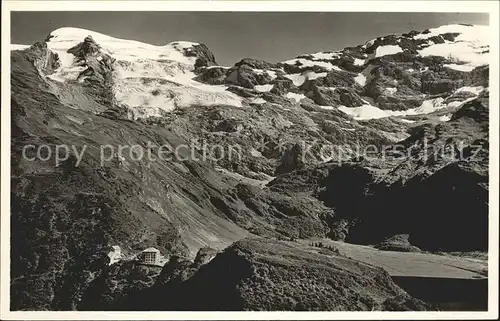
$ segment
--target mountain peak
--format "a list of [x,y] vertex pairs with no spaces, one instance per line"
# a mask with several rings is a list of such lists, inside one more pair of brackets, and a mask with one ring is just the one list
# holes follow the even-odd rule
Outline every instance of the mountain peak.
[[358,119],[366,119],[427,113],[447,106],[440,97],[426,97],[427,94],[440,94],[469,85],[484,87],[484,83],[471,81],[469,73],[477,67],[487,65],[489,60],[489,52],[487,26],[452,24],[419,31],[413,30],[405,34],[380,36],[361,45],[334,51],[324,51],[300,55],[295,58],[274,64],[249,58],[242,60],[229,68],[217,66],[213,53],[203,44],[186,41],[176,41],[161,46],[113,37],[86,29],[67,27],[55,29],[46,40],[48,50],[57,54],[61,66],[47,77],[62,82],[72,82],[84,79],[81,74],[88,74],[84,67],[97,62],[82,63],[91,53],[99,62],[113,64],[104,69],[111,71],[108,75],[113,81],[111,96],[115,96],[118,103],[130,109],[136,118],[160,116],[166,111],[191,106],[209,106],[215,104],[228,104],[232,106],[242,106],[242,102],[249,104],[262,104],[276,99],[263,96],[279,93],[282,99],[300,100],[306,97],[329,109],[337,109]]

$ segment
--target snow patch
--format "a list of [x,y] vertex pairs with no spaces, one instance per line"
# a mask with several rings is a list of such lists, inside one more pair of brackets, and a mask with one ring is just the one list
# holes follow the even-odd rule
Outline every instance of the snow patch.
[[313,60],[323,60],[334,59],[340,56],[339,55],[338,53],[333,53],[320,52],[312,54],[311,55]]
[[359,74],[354,78],[355,82],[359,84],[359,85],[364,87],[366,83],[367,78],[361,73]]
[[262,153],[254,148],[251,148],[250,151],[251,156],[256,157],[263,157]]
[[140,59],[158,59],[171,60],[187,64],[194,64],[197,57],[186,57],[183,51],[198,43],[186,42],[175,42],[162,46],[153,45],[132,40],[128,40],[111,37],[100,33],[84,29],[64,27],[51,32],[49,41],[47,42],[48,48],[59,53],[61,51],[65,52],[70,48],[78,44],[83,41],[85,37],[90,36],[101,46],[104,51],[118,60],[134,61]]
[[389,95],[393,95],[397,92],[397,88],[395,87],[387,87],[389,88],[385,88],[384,92]]
[[217,166],[216,165],[215,170],[216,170],[222,174],[223,174],[236,180],[237,181],[250,185],[257,186],[262,188],[274,178],[270,176],[266,175],[260,175],[265,177],[265,179],[263,180],[259,180],[247,177],[235,172],[228,171],[227,169]]
[[221,66],[209,66],[204,68],[207,70],[215,68],[227,69],[231,69],[231,67]]
[[272,84],[266,84],[264,85],[258,85],[254,86],[254,89],[259,92],[268,92],[272,89],[274,85]]
[[294,59],[282,62],[282,63],[290,65],[295,65],[300,64],[301,67],[311,67],[318,66],[324,68],[328,70],[336,70],[340,71],[341,70],[339,67],[327,62],[319,61],[313,61],[301,58],[296,58],[298,59]]
[[449,64],[444,64],[443,67],[453,69],[459,71],[465,72],[469,72],[473,70],[475,67],[468,65]]
[[368,41],[361,47],[365,48],[368,48],[372,46],[375,42],[378,39],[375,39],[377,38],[373,39],[369,41]]
[[462,101],[454,101],[449,103],[448,106],[452,108],[459,107],[472,100],[476,98],[477,97],[471,97]]
[[266,103],[266,99],[265,101],[263,98],[257,97],[259,98],[252,98],[250,101],[250,103],[255,104],[262,104]]
[[383,110],[377,107],[373,106],[369,104],[365,104],[358,107],[353,107],[339,106],[338,109],[343,112],[353,117],[357,120],[362,120],[375,119],[387,117],[392,116],[404,116],[404,112],[400,111]]
[[479,95],[484,89],[484,87],[480,86],[472,86],[474,87],[469,86],[466,86],[459,88],[454,92],[470,92],[476,95]]
[[285,77],[291,80],[295,86],[300,86],[307,80],[312,80],[323,77],[327,76],[326,72],[317,73],[312,71],[306,71],[302,73],[290,74],[283,75]]
[[253,72],[259,75],[266,74],[270,76],[271,78],[271,80],[273,80],[277,78],[276,72],[271,70],[267,70],[259,69],[253,68],[255,69],[252,69]]
[[306,78],[305,76],[300,73],[295,73],[297,74],[288,74],[283,76],[291,80],[295,86],[300,86],[305,82]]
[[443,104],[444,100],[445,99],[440,97],[438,98],[428,100],[424,100],[423,103],[419,107],[412,109],[407,110],[407,113],[412,114],[426,114],[431,113],[439,109],[446,107],[447,106]]
[[266,72],[271,78],[271,80],[273,80],[277,78],[277,75],[275,71],[271,70],[266,70]]
[[386,46],[381,46],[377,47],[375,54],[375,57],[381,57],[387,55],[391,55],[399,53],[403,51],[401,47],[397,45],[384,45]]
[[303,99],[307,97],[306,96],[302,94],[292,93],[294,92],[288,92],[285,96],[286,98],[296,100],[294,101],[298,102]]
[[458,61],[463,62],[467,65],[474,67],[485,65],[489,63],[489,53],[482,53],[485,49],[476,47],[470,43],[464,42],[457,42],[453,43],[446,43],[433,45],[423,49],[418,52],[422,56],[439,56]]
[[355,58],[354,61],[354,65],[361,66],[363,66],[365,62],[365,61],[366,60],[362,59]]
[[405,119],[403,118],[399,120],[402,122],[409,123],[415,123],[416,121]]
[[363,87],[368,83],[371,78],[370,79],[370,74],[374,67],[373,65],[369,65],[360,73],[355,77],[354,78],[355,82],[359,84],[359,85]]
[[[418,39],[425,39],[429,37],[449,32],[456,33],[461,33],[453,41],[440,44],[434,44],[419,51],[421,56],[441,56],[450,59],[459,61],[464,63],[470,67],[474,67],[489,64],[489,53],[490,31],[489,26],[485,26],[477,25],[473,26],[459,25],[446,25],[438,28],[430,29],[430,33],[423,35],[421,34],[414,37]],[[456,68],[466,68],[464,67],[456,67],[459,65],[451,65]]]
[[235,94],[227,91],[225,86],[212,86],[194,82],[185,84],[166,81],[162,79],[151,79],[139,77],[119,79],[115,82],[114,89],[116,100],[132,108],[132,110],[140,110],[140,114],[134,114],[135,119],[148,116],[161,116],[161,111],[168,112],[178,108],[185,108],[193,106],[232,105],[232,106],[241,107],[241,98]]
[[471,25],[452,24],[448,25],[443,25],[439,27],[435,28],[429,29],[430,32],[426,34],[419,34],[413,37],[415,39],[427,39],[434,36],[438,36],[442,34],[449,33],[459,33],[462,35],[459,35],[460,39],[456,38],[455,41],[460,40],[473,40],[485,42],[488,42],[488,26],[476,25]]
[[304,73],[304,77],[305,75],[306,79],[311,80],[319,78],[326,77],[327,75],[327,73],[326,72],[318,73],[310,71],[308,71]]
[[80,66],[72,66],[74,67],[63,68],[59,69],[54,73],[47,76],[49,78],[56,81],[60,82],[64,82],[70,79],[71,80],[77,80],[77,79],[81,72],[85,70],[87,68]]
[[425,100],[419,107],[403,111],[383,110],[379,108],[368,103],[358,107],[350,107],[342,106],[338,107],[339,110],[347,114],[352,116],[358,120],[362,120],[375,119],[393,116],[403,116],[425,114],[431,113],[438,110],[450,106],[443,103],[445,99],[441,98],[435,98],[437,99]]
[[446,122],[451,120],[451,115],[447,114],[449,115],[444,115],[440,117],[439,116],[439,121]]

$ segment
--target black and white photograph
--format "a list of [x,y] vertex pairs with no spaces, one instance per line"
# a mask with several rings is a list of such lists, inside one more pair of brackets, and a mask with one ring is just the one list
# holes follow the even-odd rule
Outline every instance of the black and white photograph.
[[69,0],[36,7],[36,1],[7,1],[1,24],[8,29],[2,36],[2,319],[19,318],[28,312],[34,318],[59,319],[55,312],[80,313],[88,320],[106,311],[108,321],[130,312],[136,318],[183,318],[184,312],[207,312],[199,316],[248,318],[256,311],[270,313],[267,320],[282,318],[276,312],[322,312],[310,318],[335,319],[343,312],[371,312],[378,318],[401,312],[400,318],[421,318],[426,313],[467,313],[468,317],[498,318],[498,3],[494,1],[441,1],[443,9],[432,11],[416,4],[390,1],[376,8],[377,1],[351,1],[353,10],[340,10],[330,1],[315,8],[296,2],[277,10],[278,2],[253,1],[213,4],[188,1],[168,7],[167,2],[156,2],[160,9],[134,1],[110,1],[86,8]]

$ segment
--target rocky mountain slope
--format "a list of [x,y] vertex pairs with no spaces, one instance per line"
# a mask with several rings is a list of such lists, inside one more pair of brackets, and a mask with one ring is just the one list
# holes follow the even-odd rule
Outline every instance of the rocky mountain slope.
[[[111,37],[84,29],[62,28],[54,31],[44,40],[27,47],[16,46],[11,53],[12,165],[11,308],[56,310],[129,308],[143,291],[165,295],[179,294],[179,298],[208,294],[204,281],[226,273],[229,266],[243,267],[224,283],[224,303],[198,299],[198,304],[154,302],[153,309],[355,309],[425,309],[429,307],[407,296],[384,272],[334,254],[311,253],[294,242],[280,243],[275,240],[322,237],[362,244],[375,244],[404,233],[414,249],[454,251],[487,250],[488,186],[488,40],[483,26],[451,25],[418,32],[376,38],[364,44],[337,51],[306,54],[284,62],[273,63],[246,58],[230,67],[220,66],[206,45],[181,41],[159,46]],[[126,262],[107,267],[106,255],[111,245],[119,245],[126,257],[153,245],[165,255],[186,259],[170,261],[162,271],[136,268]],[[224,251],[202,268],[187,262],[204,246]],[[295,286],[284,279],[302,280],[296,295],[277,297]],[[253,234],[262,238],[229,245]],[[162,146],[174,157],[161,158]],[[56,160],[56,153],[67,152],[67,158]],[[169,269],[179,272],[172,284]],[[319,274],[311,270],[313,265],[325,270]]]

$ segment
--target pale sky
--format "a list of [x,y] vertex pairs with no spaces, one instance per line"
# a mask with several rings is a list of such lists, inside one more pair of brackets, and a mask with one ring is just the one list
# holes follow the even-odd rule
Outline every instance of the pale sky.
[[407,32],[413,29],[422,30],[446,24],[455,23],[488,24],[488,13],[408,13],[310,12],[305,13],[297,12],[89,12],[76,11],[72,12],[11,12],[11,43],[28,45],[40,40],[44,40],[51,31],[61,27],[75,27],[88,29],[115,37],[135,40],[160,45],[179,40],[198,42],[206,44],[214,54],[219,64],[228,66],[246,57],[261,59],[271,62],[283,61],[304,53],[311,53],[324,50],[337,50],[349,46],[356,46],[376,37]]

